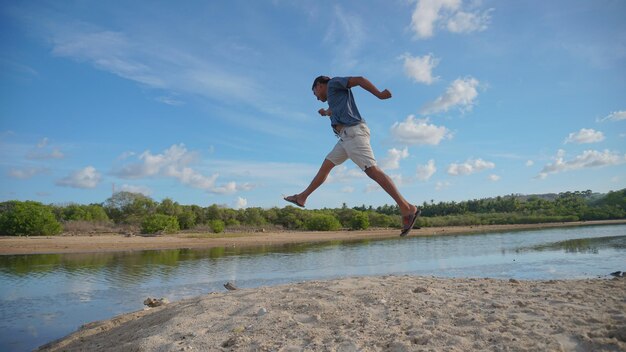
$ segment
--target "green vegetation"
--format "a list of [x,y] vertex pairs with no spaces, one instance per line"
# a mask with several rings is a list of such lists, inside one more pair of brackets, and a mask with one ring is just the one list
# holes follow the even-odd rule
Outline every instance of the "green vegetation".
[[341,229],[341,224],[337,218],[330,214],[321,213],[317,213],[308,218],[305,223],[305,229],[312,231],[335,231]]
[[0,231],[3,235],[18,236],[32,236],[43,235],[41,236],[56,235],[62,231],[61,224],[56,220],[51,208],[37,202],[29,201],[24,202],[16,201],[0,202]]
[[[182,205],[168,198],[158,202],[144,195],[127,192],[118,192],[101,204],[80,205],[76,204],[60,205],[46,205],[30,201],[12,201],[0,203],[0,235],[52,235],[77,229],[94,232],[101,229],[112,231],[119,227],[140,229],[145,233],[170,232],[185,230],[215,233],[242,231],[252,231],[268,227],[278,229],[328,231],[341,229],[400,228],[400,212],[396,205],[384,205],[376,208],[363,206],[349,208],[345,203],[341,208],[331,209],[309,210],[288,206],[281,208],[249,208],[237,210],[215,205],[204,207],[193,205]],[[542,195],[515,195],[458,202],[425,202],[421,205],[422,215],[417,224],[422,227],[560,222],[617,219],[626,219],[626,189],[596,195],[590,191],[581,191]]]
[[218,234],[216,233],[221,233],[223,232],[225,228],[225,224],[222,220],[216,219],[212,220],[210,220],[209,225],[211,229],[212,232]]
[[175,233],[179,231],[179,224],[177,219],[175,216],[160,214],[151,214],[146,217],[142,222],[141,227],[142,233],[150,234],[154,234],[159,232],[168,233]]
[[350,228],[353,230],[363,230],[368,229],[370,225],[369,218],[367,214],[368,213],[358,211],[352,216],[350,224]]

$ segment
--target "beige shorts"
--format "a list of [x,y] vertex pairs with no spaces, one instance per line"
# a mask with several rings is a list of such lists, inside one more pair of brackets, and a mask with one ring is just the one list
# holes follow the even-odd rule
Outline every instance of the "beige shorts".
[[339,134],[339,140],[331,152],[325,157],[335,165],[340,165],[349,158],[364,171],[369,167],[376,165],[376,161],[370,143],[370,131],[366,124],[362,123],[354,126],[344,127]]

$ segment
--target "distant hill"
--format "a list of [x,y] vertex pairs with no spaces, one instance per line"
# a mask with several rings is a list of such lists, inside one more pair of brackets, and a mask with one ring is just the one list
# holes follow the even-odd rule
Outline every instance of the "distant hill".
[[[539,199],[549,201],[553,201],[557,199],[561,193],[547,193],[543,194],[513,194],[504,196],[500,196],[500,198],[504,198],[504,199],[513,197],[518,200],[523,202],[529,199]],[[584,193],[589,192],[584,196],[588,201],[593,202],[601,199],[605,197],[608,193],[602,193],[587,191],[580,193]],[[488,201],[491,200],[497,200],[498,197],[490,197],[484,199]],[[565,192],[568,193],[573,193],[571,192]]]

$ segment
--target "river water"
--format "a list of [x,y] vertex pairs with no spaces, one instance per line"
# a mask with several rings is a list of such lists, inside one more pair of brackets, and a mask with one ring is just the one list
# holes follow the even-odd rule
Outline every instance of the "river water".
[[0,351],[31,350],[45,343],[69,334],[87,322],[111,318],[116,315],[142,309],[146,297],[165,297],[173,301],[213,292],[224,292],[223,284],[230,281],[242,288],[247,288],[310,280],[355,276],[402,274],[445,277],[479,277],[527,279],[565,279],[607,277],[609,273],[619,270],[626,271],[626,225],[606,225],[483,234],[400,238],[396,239],[347,242],[337,241],[321,244],[305,244],[250,248],[216,248],[208,250],[174,250],[113,253],[26,255],[0,256]]

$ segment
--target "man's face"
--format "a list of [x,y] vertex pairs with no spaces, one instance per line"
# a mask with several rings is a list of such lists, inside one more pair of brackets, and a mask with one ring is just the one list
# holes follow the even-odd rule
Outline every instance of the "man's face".
[[323,84],[319,83],[313,88],[313,93],[319,101],[326,102],[327,100],[327,84]]

